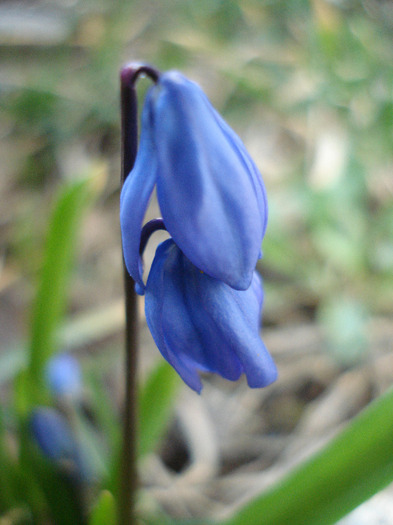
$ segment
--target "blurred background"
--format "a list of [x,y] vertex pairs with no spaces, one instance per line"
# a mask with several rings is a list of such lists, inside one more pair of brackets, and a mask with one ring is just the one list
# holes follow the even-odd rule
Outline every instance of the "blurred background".
[[[49,218],[60,187],[88,173],[99,179],[96,199],[81,223],[76,262],[70,286],[61,349],[79,357],[84,376],[84,403],[92,413],[108,450],[114,425],[101,412],[101,397],[118,414],[122,396],[122,274],[118,215],[120,155],[118,73],[122,64],[139,59],[162,70],[178,69],[200,84],[216,108],[241,137],[261,170],[268,192],[270,216],[260,268],[265,284],[263,339],[278,363],[278,383],[262,391],[248,391],[243,381],[233,384],[207,376],[201,398],[180,385],[165,435],[140,468],[147,504],[163,506],[171,515],[181,517],[220,516],[242,500],[261,490],[319,445],[393,382],[393,3],[388,0],[235,0],[36,1],[0,1],[0,171],[0,347],[0,396],[7,413],[10,384],[23,365],[35,288],[42,261]],[[160,356],[143,321],[141,367],[142,378]],[[393,507],[389,496],[377,501],[373,517],[382,505]],[[139,81],[140,101],[150,81]]]

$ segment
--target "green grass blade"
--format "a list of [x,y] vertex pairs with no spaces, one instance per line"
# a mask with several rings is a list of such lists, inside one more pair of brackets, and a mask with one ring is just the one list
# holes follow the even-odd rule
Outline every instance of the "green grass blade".
[[139,432],[138,455],[142,457],[154,449],[163,433],[169,421],[170,415],[173,408],[173,403],[180,381],[179,377],[173,369],[166,363],[163,360],[150,374],[140,392],[139,403]]
[[343,431],[318,453],[295,470],[275,486],[242,508],[237,514],[227,521],[225,525],[302,525],[326,525],[333,524],[356,507],[393,481],[393,388],[383,396],[372,403]]
[[46,521],[44,515],[48,513],[56,525],[86,525],[85,512],[85,488],[72,472],[68,472],[67,467],[60,464],[54,463],[41,456],[40,452],[35,450],[30,442],[26,446],[26,455],[24,459],[24,465],[29,473],[28,487],[30,488],[33,480],[42,493],[45,499],[45,506],[35,514],[40,523]]
[[103,490],[99,496],[97,504],[93,510],[89,521],[89,525],[116,525],[116,506],[114,498],[111,492],[107,490]]
[[95,167],[84,177],[79,180],[69,183],[62,191],[59,197],[50,221],[44,257],[43,265],[32,315],[27,370],[27,379],[31,388],[32,403],[38,402],[35,396],[41,382],[44,368],[47,361],[57,348],[58,338],[58,328],[65,311],[70,277],[78,234],[84,213],[100,186],[97,174],[100,170]]

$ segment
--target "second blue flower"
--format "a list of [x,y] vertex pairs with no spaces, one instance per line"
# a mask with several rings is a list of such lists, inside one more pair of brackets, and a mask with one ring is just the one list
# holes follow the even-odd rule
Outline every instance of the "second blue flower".
[[125,261],[129,272],[140,288],[145,289],[142,277],[143,268],[139,253],[141,225],[155,185],[162,215],[166,228],[179,248],[198,269],[238,290],[246,290],[251,284],[267,221],[267,204],[264,185],[259,172],[240,139],[213,108],[199,86],[179,73],[172,71],[161,75],[156,85],[149,90],[144,103],[140,144],[135,165],[125,182],[121,196],[120,216]]

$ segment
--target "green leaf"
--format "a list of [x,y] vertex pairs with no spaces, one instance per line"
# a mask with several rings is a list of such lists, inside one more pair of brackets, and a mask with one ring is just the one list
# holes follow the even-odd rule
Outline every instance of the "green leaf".
[[[45,496],[48,512],[56,525],[85,525],[85,497],[84,488],[74,474],[67,471],[67,467],[52,462],[43,457],[39,452],[34,450],[32,445],[27,445],[28,460],[32,475]],[[42,515],[40,522],[45,522]]]
[[301,465],[275,486],[243,507],[236,515],[222,524],[225,525],[305,525],[326,525],[333,524],[356,507],[393,481],[393,388],[372,403],[343,431],[318,453]]
[[[34,523],[42,523],[51,512],[54,517],[57,509],[49,510],[51,497],[53,498],[54,506],[63,499],[63,494],[59,486],[58,473],[56,473],[54,464],[49,462],[41,453],[31,439],[30,429],[27,421],[22,421],[18,426],[19,449],[18,452],[18,468],[20,476],[20,482],[18,494],[18,498],[21,503],[25,504],[31,513]],[[61,498],[56,498],[56,491],[60,489]],[[73,508],[69,513],[73,515]]]
[[33,308],[28,354],[27,377],[30,395],[28,401],[30,405],[42,402],[42,381],[45,364],[58,348],[58,329],[65,311],[71,272],[78,234],[84,213],[101,186],[101,167],[94,166],[87,175],[76,181],[70,182],[62,189],[50,221],[42,269],[35,301]]
[[116,505],[115,500],[111,492],[107,490],[103,490],[100,494],[97,504],[93,510],[89,521],[89,525],[116,525]]
[[140,392],[139,399],[139,432],[138,455],[142,457],[154,449],[168,424],[174,401],[180,381],[179,377],[173,369],[165,362],[161,361],[157,367],[151,372]]

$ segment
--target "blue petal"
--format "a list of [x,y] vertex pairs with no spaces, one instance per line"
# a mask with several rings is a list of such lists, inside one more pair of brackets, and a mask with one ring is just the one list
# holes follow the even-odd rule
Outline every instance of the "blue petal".
[[55,395],[62,396],[66,395],[77,396],[82,392],[82,382],[81,371],[78,360],[70,354],[62,353],[55,356],[49,360],[46,370],[46,378],[49,387]]
[[37,407],[31,415],[30,423],[30,427],[33,435],[44,455],[50,459],[56,461],[64,459],[74,459],[76,452],[76,443],[68,423],[66,419],[58,412],[55,409],[47,407]]
[[134,167],[126,179],[121,192],[120,201],[120,219],[123,249],[126,266],[128,271],[138,286],[138,293],[142,294],[145,287],[143,280],[143,266],[139,251],[142,223],[157,178],[157,158],[152,137],[151,114],[151,107],[152,91],[150,90],[146,97],[142,114],[142,121],[140,143]]
[[185,295],[194,306],[193,313],[194,319],[199,319],[201,310],[210,318],[215,327],[216,332],[221,338],[221,347],[212,347],[211,352],[216,355],[221,352],[221,348],[225,348],[228,354],[232,353],[240,362],[250,387],[264,387],[276,380],[277,376],[277,371],[274,363],[259,335],[260,314],[263,297],[263,293],[258,275],[254,272],[252,284],[248,290],[242,291],[235,290],[221,282],[199,272],[193,271],[191,263],[188,262],[190,272],[193,272],[193,279],[188,280]]
[[[222,120],[217,118],[216,114],[203,93],[197,85],[176,72],[170,72],[161,76],[159,84],[153,88],[156,97],[153,104],[154,136],[158,159],[157,186],[158,199],[165,224],[172,237],[181,250],[196,266],[209,275],[225,282],[235,289],[247,289],[251,282],[254,268],[258,258],[266,220],[266,211],[263,201],[262,183],[257,181],[254,165],[234,132],[229,133]],[[265,216],[261,220],[262,208]]]
[[[253,160],[248,153],[242,141],[216,110],[212,106],[205,95],[205,101],[208,107],[210,108],[223,132],[227,138],[237,150],[239,155],[243,161],[246,169],[245,170],[249,177],[257,196],[257,200],[260,214],[260,219],[262,226],[262,237],[264,236],[267,227],[268,213],[268,205],[266,191],[261,175]],[[261,251],[258,256],[259,260],[262,256]]]
[[[164,334],[162,324],[164,301],[164,282],[168,277],[166,273],[173,259],[176,259],[177,253],[177,249],[172,240],[167,240],[159,245],[149,274],[146,286],[145,306],[146,318],[148,326],[158,348],[163,356],[176,370],[188,386],[199,393],[202,389],[202,385],[194,362],[186,357],[181,351],[183,341],[178,340],[178,345],[173,349],[168,346],[166,338]],[[181,303],[174,314],[184,317],[184,326],[187,327],[188,318],[186,312],[181,310]]]
[[172,240],[167,240],[158,247],[146,287],[146,318],[153,337],[164,358],[173,366],[189,386],[199,392],[202,388],[197,371],[208,371],[217,373],[228,380],[236,380],[245,371],[249,386],[256,387],[265,386],[275,380],[277,372],[272,360],[259,336],[259,323],[263,294],[259,278],[255,272],[249,291],[238,291],[199,271],[182,253]]
[[[199,370],[214,372],[219,374],[227,379],[234,380],[238,379],[242,372],[242,368],[236,356],[224,345],[221,335],[217,332],[213,321],[199,305],[198,298],[196,302],[187,295],[187,288],[190,281],[194,278],[194,274],[202,275],[200,271],[186,259],[177,246],[173,244],[171,251],[172,257],[167,259],[164,271],[164,288],[162,318],[163,333],[168,347],[185,356],[195,364]],[[212,352],[212,349],[219,349],[219,352]]]

